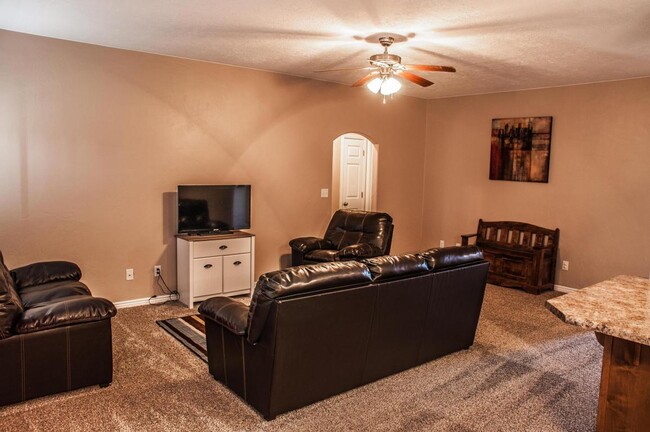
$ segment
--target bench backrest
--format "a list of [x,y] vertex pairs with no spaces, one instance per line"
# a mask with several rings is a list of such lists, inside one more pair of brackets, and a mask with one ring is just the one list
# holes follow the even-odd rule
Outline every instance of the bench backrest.
[[476,244],[480,245],[487,242],[535,248],[542,248],[546,247],[554,249],[557,248],[559,237],[559,229],[554,230],[541,227],[526,223],[509,221],[497,221],[489,222],[479,219]]

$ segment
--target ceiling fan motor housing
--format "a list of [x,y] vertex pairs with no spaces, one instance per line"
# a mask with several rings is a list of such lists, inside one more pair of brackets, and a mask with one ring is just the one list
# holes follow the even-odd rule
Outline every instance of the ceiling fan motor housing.
[[372,62],[378,62],[385,63],[389,65],[391,65],[401,63],[401,57],[397,55],[388,53],[381,53],[383,54],[378,54],[370,56],[369,60]]

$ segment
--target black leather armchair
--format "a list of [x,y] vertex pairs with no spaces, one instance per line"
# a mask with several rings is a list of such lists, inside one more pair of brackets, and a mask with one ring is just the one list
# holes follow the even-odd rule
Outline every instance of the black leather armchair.
[[389,254],[391,245],[393,230],[393,218],[386,213],[378,212],[369,212],[354,210],[338,210],[334,214],[323,238],[311,237],[304,237],[293,239],[289,243],[292,250],[292,266],[313,263],[364,259]]
[[107,386],[112,380],[112,356],[111,319],[116,313],[115,306],[108,300],[91,296],[90,289],[80,281],[81,271],[76,264],[63,261],[35,263],[9,271],[0,252],[0,364],[2,368],[0,375],[0,406],[38,397],[97,384]]

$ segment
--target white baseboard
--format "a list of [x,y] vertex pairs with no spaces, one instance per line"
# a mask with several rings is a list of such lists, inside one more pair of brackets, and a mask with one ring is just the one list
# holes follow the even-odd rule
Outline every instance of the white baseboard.
[[557,285],[554,285],[554,290],[559,292],[566,293],[570,293],[578,290],[579,289],[560,285],[559,285],[555,284]]
[[137,299],[115,302],[114,303],[117,309],[134,307],[139,306],[145,305],[162,303],[166,301],[172,300],[176,300],[176,296],[168,295],[158,295],[155,297],[150,299],[149,297]]

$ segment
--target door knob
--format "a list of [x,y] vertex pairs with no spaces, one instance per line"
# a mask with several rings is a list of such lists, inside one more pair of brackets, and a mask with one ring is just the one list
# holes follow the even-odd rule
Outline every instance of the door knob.
[[343,205],[344,206],[348,206],[349,205],[348,202],[344,202]]

